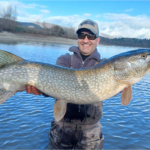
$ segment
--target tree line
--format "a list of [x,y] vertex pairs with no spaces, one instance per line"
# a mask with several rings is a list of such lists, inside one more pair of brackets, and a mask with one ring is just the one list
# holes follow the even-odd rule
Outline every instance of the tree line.
[[101,39],[100,44],[109,45],[125,46],[134,47],[142,47],[149,48],[150,46],[150,39],[144,39],[130,38],[116,38],[112,39],[101,37]]

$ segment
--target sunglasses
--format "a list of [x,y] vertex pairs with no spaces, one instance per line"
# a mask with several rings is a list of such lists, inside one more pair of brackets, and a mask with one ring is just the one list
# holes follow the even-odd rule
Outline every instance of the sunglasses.
[[86,35],[89,40],[94,40],[98,37],[96,35],[92,34],[79,33],[78,36],[79,39],[85,39]]

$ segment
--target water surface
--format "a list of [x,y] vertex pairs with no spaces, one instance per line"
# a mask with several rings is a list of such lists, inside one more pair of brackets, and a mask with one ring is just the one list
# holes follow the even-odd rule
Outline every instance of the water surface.
[[[4,103],[0,107],[0,149],[44,149],[48,142],[48,134],[50,127],[50,123],[53,119],[53,108],[54,100],[51,98],[46,98],[42,96],[35,96],[30,94],[26,94],[26,92],[18,92]],[[121,93],[103,102],[103,117],[100,121],[102,125],[102,131],[105,137],[104,149],[150,149],[150,83],[150,74],[148,74],[139,82],[133,86],[133,97],[131,103],[125,107],[121,105],[121,99],[120,101]],[[0,44],[0,49],[6,50],[23,58],[29,60],[55,64],[56,60],[59,56],[64,54],[68,52],[69,45],[65,45],[35,44],[34,45],[28,44],[20,44],[12,45]],[[126,47],[106,46],[98,46],[98,49],[101,54],[102,58],[108,58],[119,53],[135,49],[137,48]]]

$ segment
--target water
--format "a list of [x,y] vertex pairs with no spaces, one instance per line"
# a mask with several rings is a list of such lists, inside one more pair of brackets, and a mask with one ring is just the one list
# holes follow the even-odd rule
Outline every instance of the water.
[[[0,107],[0,149],[44,149],[48,142],[48,135],[50,127],[50,123],[53,119],[53,108],[54,100],[51,98],[46,98],[42,96],[34,96],[30,94],[26,94],[25,92],[18,92],[4,103]],[[148,74],[139,82],[133,86],[133,96],[132,100],[130,104],[126,106],[122,106],[120,101],[121,93],[103,102],[103,117],[101,120],[102,127],[102,131],[105,137],[104,149],[150,149],[150,93],[149,95],[150,87],[150,74]],[[0,44],[0,49],[2,49],[13,53],[25,59],[38,61],[55,64],[56,60],[59,56],[64,54],[68,52],[69,45],[51,45],[37,44],[33,45],[29,44],[20,44],[12,45]],[[138,49],[136,48],[123,47],[109,46],[98,46],[98,49],[101,54],[102,58],[108,58],[119,53],[124,52],[129,50]]]

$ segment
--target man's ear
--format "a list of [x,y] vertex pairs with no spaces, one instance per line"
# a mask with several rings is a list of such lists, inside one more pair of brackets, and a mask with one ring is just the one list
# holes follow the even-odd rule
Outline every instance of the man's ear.
[[98,37],[97,40],[97,45],[98,45],[100,41],[100,37]]

